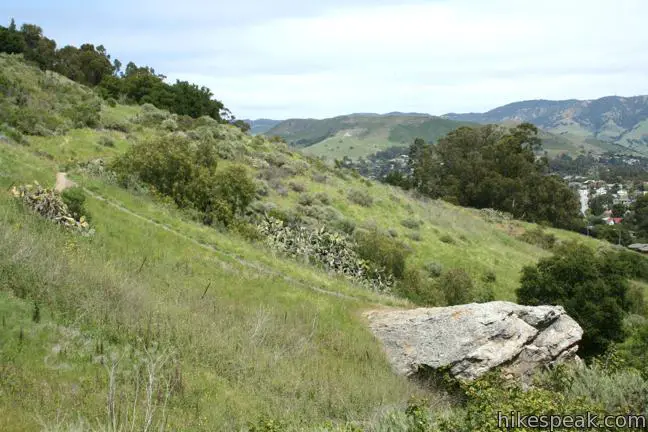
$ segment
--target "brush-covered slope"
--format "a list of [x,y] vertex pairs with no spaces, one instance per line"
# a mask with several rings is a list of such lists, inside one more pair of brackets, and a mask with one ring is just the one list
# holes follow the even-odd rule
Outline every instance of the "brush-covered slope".
[[[274,252],[261,240],[248,240],[240,234],[205,226],[170,202],[135,183],[128,190],[117,183],[105,166],[135,144],[174,133],[196,140],[208,133],[220,156],[219,168],[243,162],[257,181],[257,198],[250,210],[275,212],[310,225],[344,226],[346,230],[374,227],[403,241],[411,251],[406,266],[419,272],[465,268],[480,292],[490,292],[498,299],[513,300],[522,267],[549,253],[517,237],[532,225],[492,217],[437,201],[420,200],[395,188],[369,182],[259,136],[251,137],[232,127],[201,118],[189,130],[177,132],[173,115],[150,106],[107,105],[87,89],[24,64],[19,57],[0,55],[0,95],[4,118],[0,139],[0,413],[0,431],[129,429],[132,421],[140,431],[150,418],[153,429],[166,422],[167,430],[236,430],[261,422],[288,430],[332,430],[335,425],[353,424],[365,430],[379,430],[386,412],[402,412],[407,399],[422,390],[391,372],[380,346],[363,323],[360,313],[366,309],[414,306],[395,294],[373,292],[315,266]],[[67,232],[24,209],[8,192],[11,186],[36,181],[51,187],[58,171],[63,171],[87,193],[86,205],[96,234],[86,238]],[[79,120],[69,106],[90,106],[91,122]],[[433,392],[426,395],[438,401],[438,413],[453,409]],[[560,239],[578,238],[576,234],[551,230]],[[29,123],[21,123],[24,114],[31,114]]]
[[263,119],[259,119],[255,120],[243,120],[250,125],[250,133],[254,135],[263,134],[267,132],[280,123],[281,123],[281,120]]
[[[517,119],[501,118],[484,119],[477,116],[454,119],[449,119],[416,113],[400,113],[396,112],[383,115],[371,114],[356,114],[320,120],[308,119],[293,119],[282,122],[266,132],[267,136],[279,136],[286,140],[291,146],[302,149],[304,153],[330,160],[348,157],[352,159],[365,158],[387,148],[402,147],[404,154],[416,138],[422,138],[428,142],[434,142],[451,131],[463,125],[472,125],[478,123],[497,123],[514,125],[520,123]],[[540,135],[543,142],[543,148],[551,156],[562,153],[567,153],[575,155],[586,152],[602,153],[606,151],[627,152],[631,151],[626,147],[587,136],[578,136],[560,131],[552,132],[541,128]]]
[[286,140],[291,146],[303,149],[304,153],[332,160],[346,156],[355,159],[359,157],[365,157],[390,147],[408,147],[418,136],[430,141],[434,141],[465,123],[457,122],[422,114],[415,114],[391,113],[386,115],[366,114],[355,114],[320,120],[310,119],[293,119],[282,122],[267,132],[267,136],[279,136]]
[[648,149],[648,96],[622,97],[611,96],[593,100],[568,100],[562,101],[534,100],[511,103],[484,113],[448,114],[443,117],[448,119],[481,123],[497,123],[509,121],[530,122],[547,131],[567,138],[575,142],[588,144],[605,149],[613,144],[632,150],[645,153]]

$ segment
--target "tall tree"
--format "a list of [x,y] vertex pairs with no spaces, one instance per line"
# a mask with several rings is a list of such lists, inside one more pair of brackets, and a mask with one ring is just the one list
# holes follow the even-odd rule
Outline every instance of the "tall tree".
[[535,153],[539,150],[541,143],[537,135],[537,127],[526,123],[510,129],[494,125],[475,127],[460,127],[440,140],[436,146],[417,141],[410,147],[411,184],[421,193],[436,198],[441,198],[465,206],[480,208],[489,207],[509,212],[517,217],[537,222],[548,222],[560,227],[570,227],[578,216],[578,198],[559,178],[545,175],[548,171],[548,161],[544,158],[536,158]]

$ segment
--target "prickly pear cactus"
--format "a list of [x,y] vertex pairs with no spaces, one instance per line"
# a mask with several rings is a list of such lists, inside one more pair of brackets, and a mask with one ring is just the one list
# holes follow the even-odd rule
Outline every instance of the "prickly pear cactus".
[[279,219],[268,217],[260,222],[257,226],[258,230],[265,238],[265,242],[273,249],[283,253],[296,259],[302,259],[313,264],[321,265],[328,270],[338,274],[342,274],[360,284],[379,291],[386,291],[393,286],[393,278],[387,275],[384,269],[377,269],[367,261],[359,257],[355,251],[351,240],[343,234],[329,231],[325,226],[315,229],[302,226],[289,226]]
[[58,193],[51,189],[43,188],[37,181],[33,184],[29,185],[23,185],[12,188],[12,193],[14,197],[21,200],[25,205],[39,214],[43,217],[85,236],[93,235],[94,231],[90,226],[83,216],[78,221],[73,218],[68,208]]

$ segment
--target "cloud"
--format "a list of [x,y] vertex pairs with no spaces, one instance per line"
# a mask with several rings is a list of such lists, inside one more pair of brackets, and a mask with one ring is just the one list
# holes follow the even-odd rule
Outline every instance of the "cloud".
[[234,3],[188,0],[180,2],[165,0],[134,2],[118,1],[93,10],[97,17],[85,31],[59,22],[52,28],[64,38],[89,38],[101,41],[118,59],[151,65],[172,79],[185,79],[207,86],[239,117],[323,117],[355,112],[421,111],[435,113],[487,110],[501,104],[523,99],[542,98],[548,99],[593,98],[611,94],[630,95],[648,93],[648,31],[643,21],[648,14],[648,3],[643,0],[621,0],[614,2],[599,0],[546,0],[542,2],[511,0],[447,0],[443,1],[349,0],[314,1],[282,0],[244,0]]

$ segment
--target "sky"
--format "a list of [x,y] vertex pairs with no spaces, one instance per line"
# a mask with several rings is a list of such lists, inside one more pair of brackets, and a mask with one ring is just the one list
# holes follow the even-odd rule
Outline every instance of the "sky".
[[630,96],[648,93],[648,0],[243,0],[231,1],[181,0],[104,0],[91,2],[78,0],[1,0],[0,16],[38,25],[61,46],[86,43],[103,44],[114,59],[150,66],[173,82],[178,78],[206,86],[239,118],[323,118],[358,112],[422,112],[438,115],[453,112],[482,112],[513,101],[533,99],[593,99],[609,95]]

